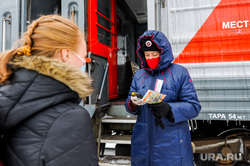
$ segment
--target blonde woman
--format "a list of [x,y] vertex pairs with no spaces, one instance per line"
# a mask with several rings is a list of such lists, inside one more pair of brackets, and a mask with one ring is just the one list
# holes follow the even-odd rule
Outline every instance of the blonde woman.
[[91,81],[87,75],[81,71],[81,67],[85,65],[86,49],[86,44],[83,33],[80,30],[73,22],[61,16],[55,15],[43,16],[36,20],[29,26],[27,31],[23,37],[23,46],[15,49],[9,50],[0,54],[0,116],[1,134],[3,131],[6,142],[3,150],[4,154],[3,160],[5,165],[12,166],[36,166],[40,165],[67,166],[98,166],[95,139],[92,130],[91,120],[87,111],[79,106],[80,99],[91,94],[92,90]]

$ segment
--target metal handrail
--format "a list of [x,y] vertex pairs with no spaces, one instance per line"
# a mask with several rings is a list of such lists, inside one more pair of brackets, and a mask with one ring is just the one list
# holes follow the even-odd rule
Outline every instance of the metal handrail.
[[96,25],[104,29],[112,34],[114,34],[114,33],[100,24],[98,23],[96,23]]
[[5,50],[6,45],[5,47],[6,33],[6,19],[7,18],[3,17],[3,36],[2,40],[3,38],[2,42],[3,40],[2,47],[2,52],[6,51]]
[[114,23],[109,19],[97,10],[95,12],[100,15],[104,18],[110,22],[112,22],[110,23],[114,25]]
[[106,63],[105,70],[102,82],[100,91],[98,95],[98,98],[96,99],[100,100],[101,98],[104,85],[106,78],[106,77],[108,70],[109,63]]

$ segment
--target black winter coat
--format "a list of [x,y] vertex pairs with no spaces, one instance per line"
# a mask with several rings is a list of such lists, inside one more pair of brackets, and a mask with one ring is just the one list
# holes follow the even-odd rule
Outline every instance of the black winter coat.
[[95,139],[92,130],[92,123],[89,114],[83,107],[79,106],[79,96],[83,97],[89,93],[88,87],[90,82],[87,76],[63,63],[56,60],[52,61],[44,57],[39,58],[35,57],[24,57],[11,63],[12,67],[15,70],[7,83],[0,86],[0,121],[2,129],[4,129],[6,133],[5,137],[7,141],[4,152],[5,156],[4,161],[7,166],[94,166],[98,165]]

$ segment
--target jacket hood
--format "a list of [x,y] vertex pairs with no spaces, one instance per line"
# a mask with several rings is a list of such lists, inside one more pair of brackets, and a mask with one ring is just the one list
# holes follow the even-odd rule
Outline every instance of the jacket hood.
[[9,64],[13,70],[13,73],[10,78],[8,82],[4,85],[0,86],[0,119],[1,129],[7,130],[11,128],[27,118],[49,107],[52,107],[62,102],[69,100],[76,103],[80,103],[80,98],[90,95],[92,91],[91,80],[88,75],[75,68],[68,65],[63,62],[43,56],[34,56],[28,57],[24,56],[15,58]]
[[[165,70],[171,63],[174,59],[172,52],[171,46],[168,40],[164,34],[162,32],[153,30],[147,30],[140,36],[137,42],[137,54],[139,57],[141,61],[141,68],[153,73],[158,71]],[[159,63],[159,65],[156,69],[152,69],[148,67],[144,54],[141,50],[141,41],[143,37],[151,37],[151,40],[156,44],[160,51],[160,55],[161,59]]]

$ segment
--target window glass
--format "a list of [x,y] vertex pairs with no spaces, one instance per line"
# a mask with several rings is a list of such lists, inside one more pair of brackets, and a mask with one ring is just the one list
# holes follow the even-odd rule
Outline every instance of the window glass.
[[111,31],[112,29],[111,22],[107,20],[107,19],[102,16],[103,15],[109,19],[110,21],[111,19],[111,5],[110,1],[112,0],[98,0],[98,4],[97,8],[98,10],[102,15],[98,14],[98,24],[102,25],[100,26],[98,26],[98,38],[99,42],[104,44],[108,46],[111,46],[111,40],[112,34],[108,31],[101,27],[102,26]]

